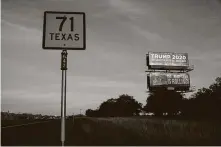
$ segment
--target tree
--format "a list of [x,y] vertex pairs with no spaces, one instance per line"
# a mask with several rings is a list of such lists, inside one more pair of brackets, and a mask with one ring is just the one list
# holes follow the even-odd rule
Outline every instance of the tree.
[[85,113],[87,117],[88,116],[91,117],[93,112],[93,110],[91,109],[87,109]]
[[132,116],[134,115],[138,116],[142,109],[142,104],[136,101],[132,96],[126,95],[120,95],[118,99],[117,100],[117,104],[120,114],[124,116]]
[[89,116],[93,116],[110,117],[114,117],[118,116],[119,117],[130,116],[139,115],[142,109],[142,104],[138,102],[131,96],[124,94],[122,95],[120,95],[119,98],[113,98],[109,99],[101,104],[99,108],[100,109],[94,110],[89,109],[86,111],[86,115]]
[[[215,118],[215,119],[221,115],[221,77],[217,77],[214,83],[209,86],[209,88],[203,88],[199,89],[196,93],[192,95],[190,101],[189,99],[186,105],[189,109],[190,110],[185,109],[183,112],[185,116],[186,115],[193,117],[206,118]],[[191,110],[191,114],[190,112]]]
[[86,116],[91,117],[99,117],[99,114],[98,110],[95,110],[90,109],[86,110]]
[[106,117],[110,117],[117,116],[118,110],[117,104],[116,106],[117,100],[112,98],[110,99],[109,99],[106,101],[102,103],[101,104],[99,108],[99,110],[98,110],[100,115]]
[[164,114],[162,113],[167,113],[167,114],[172,116],[173,115],[177,115],[180,110],[181,112],[181,104],[183,97],[183,95],[182,94],[175,91],[170,91],[162,89],[158,89],[158,90],[151,92],[150,93],[146,101],[147,103],[144,107],[144,112],[145,110],[148,114],[150,112],[157,116],[161,116]]

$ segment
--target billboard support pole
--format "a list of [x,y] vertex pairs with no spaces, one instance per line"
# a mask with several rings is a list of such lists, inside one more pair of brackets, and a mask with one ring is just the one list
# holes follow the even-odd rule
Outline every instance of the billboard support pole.
[[61,53],[61,67],[62,73],[61,94],[61,140],[62,146],[64,146],[65,138],[65,127],[66,111],[66,81],[67,73],[66,75],[67,67],[67,50],[63,50]]

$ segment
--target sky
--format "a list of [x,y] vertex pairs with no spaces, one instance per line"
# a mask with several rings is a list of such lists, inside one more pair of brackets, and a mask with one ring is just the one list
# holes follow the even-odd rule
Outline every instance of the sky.
[[217,0],[105,0],[16,0],[1,0],[1,19],[1,105],[2,111],[9,111],[13,112],[41,114],[60,115],[61,89],[60,51],[56,50],[42,50],[43,21],[43,15],[44,11],[59,11],[82,12],[86,12],[86,50],[82,51],[68,51],[67,90],[67,115],[79,113],[81,108],[83,112],[89,108],[95,109],[104,101],[110,98],[116,98],[122,94],[128,94],[132,96],[141,103],[146,104],[147,93],[146,72],[147,68],[145,59],[148,51],[165,52],[175,52],[188,53],[190,64],[194,66],[194,70],[190,72],[191,84],[197,88],[207,87],[214,82],[215,78],[221,75],[221,2]]

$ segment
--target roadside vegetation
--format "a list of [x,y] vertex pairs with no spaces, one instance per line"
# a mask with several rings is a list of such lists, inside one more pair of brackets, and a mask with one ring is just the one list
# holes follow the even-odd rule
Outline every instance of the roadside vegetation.
[[141,145],[164,145],[162,146],[169,145],[221,145],[220,135],[221,133],[221,125],[215,122],[211,123],[199,121],[167,120],[151,118],[113,118],[90,118],[84,117],[76,119],[74,123],[74,128],[81,128],[81,132],[84,132],[84,137],[87,143],[83,143],[79,145],[122,145],[127,146],[132,145],[136,146]]
[[208,89],[203,87],[189,97],[185,98],[184,94],[179,92],[174,91],[170,91],[162,89],[159,89],[155,91],[149,92],[149,96],[147,98],[146,103],[143,107],[143,104],[138,102],[134,97],[126,94],[121,95],[117,98],[112,98],[107,100],[100,104],[100,105],[96,110],[88,109],[86,112],[86,116],[93,117],[124,117],[141,116],[145,116],[149,114],[153,114],[153,117],[160,117],[166,119],[172,119],[195,120],[220,121],[221,121],[221,77],[216,77],[215,82],[210,85]]
[[[209,145],[214,145],[218,146],[221,145],[221,77],[219,77],[207,88],[202,88],[189,97],[187,98],[181,93],[173,91],[167,91],[162,89],[152,92],[150,92],[145,105],[139,102],[132,96],[125,94],[121,95],[117,98],[111,98],[106,101],[102,102],[98,108],[94,110],[90,109],[87,110],[85,115],[75,115],[74,120],[72,116],[67,117],[67,144],[84,145],[122,145],[126,146],[151,145]],[[61,118],[56,116],[24,114],[17,114],[6,112],[2,112],[1,114],[2,124],[1,122],[2,127],[7,126],[27,123],[35,121],[55,120]]]
[[7,112],[1,112],[1,127],[11,126],[15,125],[19,125],[24,124],[36,122],[51,120],[60,118],[56,116],[44,115],[39,114],[23,113],[10,113],[9,111]]
[[[188,98],[185,98],[184,94],[173,91],[168,91],[161,89],[150,93],[146,101],[146,105],[142,106],[142,104],[138,102],[131,96],[125,94],[118,97],[120,98],[111,98],[104,102],[95,110],[88,109],[85,115],[90,117],[89,121],[93,121],[95,124],[90,127],[96,126],[97,130],[104,134],[109,134],[109,132],[117,132],[117,128],[125,129],[124,131],[126,136],[128,135],[137,136],[137,140],[133,140],[133,145],[143,144],[144,145],[221,145],[221,77],[219,77],[207,88],[202,88],[200,89]],[[123,145],[131,145],[126,143]],[[150,116],[147,114],[153,114]]]

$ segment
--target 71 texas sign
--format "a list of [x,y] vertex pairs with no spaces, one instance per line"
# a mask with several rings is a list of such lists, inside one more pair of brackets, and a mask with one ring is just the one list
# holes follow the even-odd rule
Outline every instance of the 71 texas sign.
[[43,39],[42,48],[45,49],[53,49],[64,50],[62,49],[69,50],[85,50],[86,46],[86,42],[85,17],[85,13],[83,12],[65,12],[49,11],[45,11],[44,13],[43,34]]

